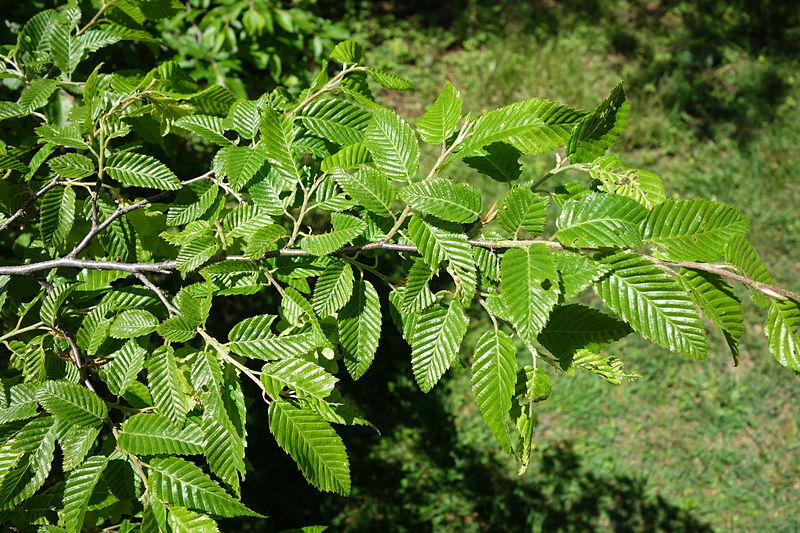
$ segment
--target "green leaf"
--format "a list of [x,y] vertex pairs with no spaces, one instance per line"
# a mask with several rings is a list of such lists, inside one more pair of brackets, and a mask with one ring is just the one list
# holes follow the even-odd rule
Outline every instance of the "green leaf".
[[318,136],[340,145],[348,145],[358,143],[362,140],[371,116],[368,112],[356,105],[345,100],[334,98],[321,99],[317,98],[302,108],[297,115],[308,130]]
[[342,347],[345,365],[348,371],[355,381],[359,379],[367,370],[371,364],[378,347],[381,331],[381,315],[379,297],[371,282],[364,280],[354,282],[352,297],[340,312],[338,317],[339,339]]
[[512,104],[489,112],[479,118],[472,130],[473,134],[463,142],[458,152],[459,157],[480,155],[479,149],[496,142],[507,142],[524,154],[538,154],[557,148],[566,142],[574,126],[584,117],[585,113],[545,99],[534,98]]
[[39,143],[50,143],[56,145],[82,150],[88,147],[82,137],[80,129],[80,124],[76,122],[71,122],[61,128],[47,124],[40,126],[35,129],[40,138]]
[[255,259],[259,258],[268,252],[276,250],[280,247],[278,243],[288,237],[286,229],[282,226],[277,224],[269,224],[261,227],[247,237],[248,243],[244,254]]
[[229,340],[228,347],[235,353],[248,357],[267,360],[275,360],[287,357],[299,357],[312,351],[319,346],[319,340],[313,332],[305,332],[291,335],[275,336],[270,329],[270,325],[275,319],[275,315],[260,315],[243,320],[235,325],[230,331],[228,336]]
[[183,273],[194,271],[204,264],[220,251],[220,245],[214,236],[206,235],[181,246],[180,250],[176,259],[176,268]]
[[353,272],[350,264],[340,260],[333,262],[327,266],[316,282],[312,303],[315,311],[321,318],[333,314],[344,306],[351,297],[353,290]]
[[22,106],[17,103],[8,101],[0,101],[0,120],[10,118],[27,114],[25,110]]
[[[238,494],[239,490],[240,476],[244,476],[245,470],[244,455],[245,443],[244,433],[240,433],[236,424],[231,420],[237,415],[229,410],[218,391],[213,390],[203,396],[204,409],[201,426],[205,439],[204,454],[212,472],[230,487]],[[225,388],[225,383],[221,381],[220,386]]]
[[737,360],[739,351],[738,347],[744,328],[744,317],[741,303],[734,293],[731,287],[724,281],[722,277],[711,273],[684,269],[680,273],[679,280],[688,291],[693,300],[707,318],[722,330],[726,340],[735,360]]
[[58,311],[63,304],[76,287],[76,284],[72,282],[60,282],[55,284],[51,290],[46,295],[42,302],[40,310],[40,317],[45,324],[52,327],[56,326]]
[[28,172],[28,167],[18,159],[12,155],[6,154],[0,154],[0,169],[5,170],[17,170],[21,172]]
[[324,172],[331,172],[336,169],[341,170],[353,170],[358,168],[362,165],[371,162],[371,156],[364,143],[361,142],[345,146],[337,152],[325,158],[321,163],[320,169]]
[[72,187],[54,187],[45,194],[39,206],[40,212],[40,234],[44,243],[48,246],[53,247],[65,242],[73,226],[75,218],[75,202],[76,196]]
[[159,499],[172,505],[176,505],[222,517],[247,516],[261,517],[261,515],[249,509],[240,502],[230,496],[215,482],[196,465],[179,457],[157,457],[149,460],[148,484],[151,491]]
[[101,377],[109,387],[109,391],[116,396],[122,396],[133,382],[144,367],[146,350],[140,346],[134,341],[129,341],[119,350],[113,354],[113,359],[102,367],[99,373]]
[[[755,281],[769,285],[773,283],[772,278],[768,271],[759,258],[757,253],[747,241],[744,235],[734,235],[728,243],[725,249],[725,257],[726,261],[733,265],[745,276]],[[759,308],[764,309],[769,305],[769,299],[761,292],[753,288],[748,286],[752,300]]]
[[520,337],[527,343],[533,342],[546,323],[550,312],[557,302],[560,290],[554,261],[551,253],[545,244],[537,244],[530,245],[527,249],[510,249],[503,254],[501,262],[501,293],[506,310]]
[[488,331],[478,341],[475,348],[472,370],[472,389],[480,412],[492,432],[507,452],[511,452],[510,436],[508,428],[508,422],[516,378],[516,351],[512,339],[503,331]]
[[612,194],[602,193],[587,193],[569,200],[563,205],[561,214],[557,221],[558,231],[555,236],[565,246],[574,248],[615,246],[631,248],[638,248],[641,244],[640,225],[647,215],[647,211],[638,203],[632,199]]
[[68,429],[58,439],[62,451],[63,461],[63,470],[67,472],[82,464],[96,442],[101,428],[97,427],[91,427],[71,426],[68,420],[63,423],[68,424]]
[[27,114],[46,105],[50,97],[58,88],[58,81],[49,79],[37,79],[29,83],[31,84],[22,91],[18,104],[22,109],[22,113]]
[[175,423],[182,424],[189,407],[188,403],[183,393],[176,360],[172,346],[160,346],[153,351],[147,363],[149,388],[153,398],[154,404],[160,414],[164,415]]
[[632,198],[647,208],[651,208],[665,200],[665,194],[663,182],[656,174],[645,170],[625,168],[620,160],[613,156],[602,156],[594,160],[589,169],[590,176],[599,182],[598,188],[603,191]]
[[330,58],[345,64],[359,64],[363,57],[364,52],[362,46],[356,42],[351,40],[347,40],[339,43],[335,46],[330,55]]
[[393,214],[391,207],[396,195],[395,189],[384,175],[372,167],[363,166],[353,174],[342,171],[333,171],[333,177],[345,193],[358,203],[379,216],[389,217]]
[[50,32],[49,40],[50,52],[57,67],[63,72],[69,75],[73,72],[80,61],[83,53],[83,47],[81,41],[74,36],[70,35],[69,28],[66,23],[60,23],[53,26]]
[[540,234],[543,229],[549,203],[547,198],[536,194],[526,188],[514,188],[509,190],[498,209],[497,220],[504,229],[516,237],[521,229],[534,234]]
[[420,314],[414,327],[412,342],[412,355],[411,362],[415,379],[421,390],[425,393],[430,391],[458,357],[460,346],[466,331],[469,321],[457,299],[453,299],[449,306],[437,305],[431,306]]
[[449,81],[445,81],[442,89],[435,101],[416,122],[416,129],[423,141],[429,144],[436,145],[443,143],[453,132],[461,117],[463,101],[459,92]]
[[749,227],[749,223],[736,208],[703,199],[667,200],[653,207],[642,227],[643,239],[654,246],[654,255],[671,261],[713,261],[722,257],[731,238],[737,235],[745,235]]
[[89,176],[95,173],[95,169],[94,162],[86,156],[80,154],[72,153],[56,157],[48,161],[48,165],[52,171],[67,179],[77,179]]
[[800,306],[796,301],[790,300],[783,300],[770,302],[769,314],[764,329],[770,351],[779,363],[796,371],[800,371]]
[[341,248],[347,243],[362,234],[366,228],[366,224],[361,220],[353,216],[339,213],[331,213],[331,222],[334,228],[331,232],[320,235],[310,235],[303,238],[300,242],[300,247],[309,254],[318,256],[327,255]]
[[475,151],[475,155],[463,158],[464,163],[479,172],[497,181],[504,182],[514,181],[520,177],[522,169],[519,159],[522,154],[518,149],[511,145],[503,142],[494,142]]
[[374,113],[365,134],[364,143],[372,156],[375,166],[389,178],[399,181],[410,182],[414,179],[419,166],[419,148],[413,132],[409,126],[400,116],[388,109],[378,109]]
[[130,152],[114,155],[107,163],[106,170],[111,177],[124,184],[141,187],[152,188],[163,190],[175,190],[180,188],[181,184],[173,172],[157,159],[147,155]]
[[292,389],[301,396],[311,396],[320,399],[324,399],[330,394],[338,380],[332,375],[327,372],[320,366],[304,359],[292,357],[264,364],[262,368],[262,376],[275,379]]
[[558,306],[553,310],[545,327],[537,337],[538,341],[559,360],[560,365],[563,370],[569,370],[583,351],[595,352],[607,344],[620,339],[632,332],[631,328],[625,323],[594,309],[577,304]]
[[162,454],[179,455],[202,454],[204,445],[204,437],[199,425],[188,423],[182,428],[163,415],[139,413],[132,416],[123,423],[117,438],[117,443],[120,448],[134,454],[145,455],[158,455]]
[[224,119],[215,116],[195,114],[183,117],[175,121],[174,125],[189,131],[208,142],[222,146],[227,146],[233,143],[225,137]]
[[372,79],[381,86],[393,90],[409,90],[414,89],[414,85],[409,81],[395,74],[372,67],[368,67],[367,71]]
[[108,457],[102,456],[91,456],[80,465],[72,471],[66,481],[63,499],[63,508],[60,513],[61,517],[66,527],[66,531],[77,533],[82,530],[85,516],[89,501],[102,474],[108,463]]
[[293,123],[290,118],[271,109],[265,109],[262,114],[261,127],[261,133],[262,143],[268,159],[286,184],[293,184],[301,179],[301,173],[293,152],[292,145],[294,140]]
[[583,118],[576,126],[566,144],[565,152],[571,163],[587,163],[604,154],[612,145],[626,125],[629,112],[629,105],[626,100],[622,82],[619,82],[611,91],[607,98],[597,106],[595,110]]
[[608,272],[609,268],[581,255],[565,251],[558,251],[553,254],[555,259],[556,267],[559,271],[561,284],[561,301],[567,301],[577,296],[587,287],[605,273]]
[[239,99],[230,108],[226,121],[227,128],[233,130],[246,139],[253,139],[258,131],[260,123],[260,113],[258,103],[249,100]]
[[[0,447],[0,509],[12,509],[21,502],[31,497],[44,483],[50,472],[55,446],[55,429],[52,417],[46,416],[37,418],[27,423]],[[7,472],[8,465],[12,468],[11,472]]]
[[228,180],[233,188],[238,191],[248,184],[259,171],[266,162],[267,156],[261,148],[251,148],[246,146],[238,147],[233,146],[226,149],[227,155],[225,162],[225,166]]
[[451,228],[443,227],[428,220],[423,220],[415,217],[410,220],[408,227],[408,236],[417,247],[421,255],[433,272],[438,272],[443,261],[448,261],[448,271],[452,276],[460,294],[462,303],[467,305],[474,295],[477,285],[477,275],[475,263],[469,243],[465,235],[451,231]]
[[215,521],[209,517],[195,512],[179,506],[171,506],[169,510],[169,524],[174,533],[218,533],[219,529]]
[[117,315],[110,327],[109,331],[109,335],[114,338],[121,339],[133,338],[147,335],[155,330],[159,323],[158,319],[148,311],[140,309],[133,309],[124,311]]
[[459,223],[470,223],[481,217],[481,197],[479,192],[473,187],[467,184],[454,184],[450,180],[442,178],[435,178],[416,183],[403,188],[400,192],[400,197],[416,210],[426,214],[430,214],[444,220]]
[[167,212],[166,221],[167,225],[172,226],[178,226],[183,225],[200,218],[214,203],[218,195],[218,187],[213,182],[206,180],[194,182],[183,187],[178,193],[174,201]]
[[595,283],[595,290],[606,305],[632,326],[641,335],[670,350],[697,359],[705,358],[707,346],[704,328],[690,297],[672,277],[650,261],[635,254],[621,252],[612,254],[598,256],[598,261],[612,270]]
[[417,258],[409,271],[406,280],[405,290],[401,299],[399,307],[400,311],[406,313],[420,312],[435,302],[435,297],[429,288],[428,283],[434,274],[422,258]]
[[44,409],[45,409],[58,419],[63,419],[74,425],[93,427],[100,426],[108,414],[106,406],[100,398],[93,392],[80,385],[63,380],[47,381],[39,391],[38,399]]
[[168,318],[157,327],[156,332],[166,340],[174,342],[186,342],[194,338],[197,334],[196,327],[199,325],[192,322],[184,316],[179,315]]
[[349,465],[345,447],[341,439],[330,425],[312,411],[304,409],[284,400],[280,399],[271,402],[269,406],[269,427],[279,446],[287,452],[298,465],[305,478],[321,491],[335,492],[347,496],[350,491],[350,478]]

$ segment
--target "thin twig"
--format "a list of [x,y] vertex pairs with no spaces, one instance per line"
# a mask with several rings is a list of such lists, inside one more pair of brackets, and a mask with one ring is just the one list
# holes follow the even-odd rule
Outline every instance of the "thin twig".
[[[112,270],[128,272],[132,274],[148,272],[155,273],[169,273],[176,269],[176,261],[166,261],[158,263],[128,263],[109,261],[82,260],[68,257],[28,264],[0,266],[0,275],[29,275],[39,271],[57,268],[75,268],[95,270]],[[682,262],[668,261],[644,255],[641,256],[659,265],[703,270],[743,283],[770,297],[800,301],[800,294],[772,285],[760,282],[726,270],[718,265],[686,261]],[[543,244],[552,249],[579,252],[597,252],[604,248],[569,248],[555,241],[533,239],[535,240],[469,240],[469,245],[494,250],[517,248],[526,248],[534,244]],[[384,250],[405,253],[418,253],[417,246],[377,241],[366,244],[342,248],[332,255],[339,255],[372,250]],[[265,253],[258,260],[277,257],[307,257],[312,255],[299,248],[285,248]],[[236,255],[218,258],[217,261],[231,260],[254,261],[249,257]]]
[[[66,258],[74,258],[89,245],[93,238],[103,231],[117,219],[122,216],[133,211],[144,207],[152,203],[169,195],[173,191],[163,191],[127,206],[118,208],[103,221],[93,227],[75,247],[67,254]],[[184,186],[199,180],[210,178],[214,171],[210,171],[202,175],[183,182]]]
[[32,195],[26,200],[25,204],[0,225],[0,231],[4,231],[14,223],[19,218],[25,214],[29,206],[51,189],[58,185],[59,179],[56,177],[41,189]]
[[135,272],[133,275],[147,288],[154,293],[162,302],[171,315],[179,315],[179,310],[170,303],[161,289],[154,284],[143,274],[139,272]]

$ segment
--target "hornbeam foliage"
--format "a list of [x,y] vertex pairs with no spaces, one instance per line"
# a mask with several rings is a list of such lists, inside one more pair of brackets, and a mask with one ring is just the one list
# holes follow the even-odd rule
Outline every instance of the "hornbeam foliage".
[[[392,73],[370,68],[358,43],[340,42],[307,90],[293,96],[281,89],[246,99],[224,87],[198,83],[174,61],[118,72],[97,60],[98,51],[126,40],[143,47],[159,42],[147,24],[181,10],[177,0],[114,0],[87,14],[74,7],[37,13],[1,51],[0,152],[0,309],[2,364],[0,399],[0,520],[21,530],[64,531],[116,527],[125,531],[217,531],[216,518],[260,515],[242,502],[248,433],[269,432],[314,487],[347,495],[351,485],[350,463],[339,425],[372,425],[349,406],[338,388],[365,375],[381,353],[382,332],[395,326],[406,340],[409,369],[425,394],[455,366],[471,368],[476,406],[503,448],[525,467],[535,436],[536,407],[565,374],[588,371],[615,385],[633,378],[609,344],[635,333],[670,351],[693,358],[707,358],[709,330],[718,329],[737,361],[744,309],[734,285],[743,285],[764,314],[765,343],[780,364],[800,372],[800,296],[775,286],[747,239],[749,223],[735,207],[703,199],[667,199],[660,179],[607,153],[628,121],[629,109],[621,83],[590,112],[535,97],[475,117],[465,113],[461,93],[448,81],[421,117],[402,117],[373,98],[382,89],[409,89],[411,84]],[[508,189],[499,199],[483,197],[478,187],[450,179],[459,164]],[[522,181],[522,157],[554,152],[556,167],[538,180]],[[230,302],[255,298],[263,312],[231,320]],[[247,427],[247,407],[268,412],[268,427]],[[486,323],[474,351],[464,349],[467,331]],[[569,171],[574,180],[556,188],[551,177]],[[197,153],[203,167],[184,163],[186,153]],[[244,391],[260,391],[251,402]]]

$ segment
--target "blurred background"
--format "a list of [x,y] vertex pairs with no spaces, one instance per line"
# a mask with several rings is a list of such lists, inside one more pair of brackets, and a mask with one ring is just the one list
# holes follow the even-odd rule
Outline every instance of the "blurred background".
[[[612,151],[629,166],[656,171],[665,181],[668,194],[715,199],[736,206],[752,221],[751,238],[778,285],[800,291],[800,69],[800,9],[793,1],[627,0],[453,1],[189,0],[184,11],[158,23],[166,35],[163,45],[119,44],[106,59],[110,70],[137,66],[130,62],[176,59],[197,79],[224,84],[241,96],[256,96],[281,84],[298,93],[338,39],[355,38],[367,49],[369,63],[409,78],[418,90],[400,93],[376,90],[376,97],[413,123],[434,99],[445,78],[461,90],[468,110],[474,114],[524,98],[544,97],[591,110],[621,78],[632,106],[628,128]],[[251,408],[249,458],[252,468],[242,489],[245,502],[272,520],[222,522],[225,531],[273,531],[315,524],[331,524],[332,530],[349,532],[684,531],[798,531],[800,494],[800,381],[771,358],[760,336],[764,316],[748,303],[748,322],[739,366],[735,368],[721,338],[713,344],[708,361],[690,361],[643,342],[617,343],[615,352],[640,379],[614,387],[594,375],[554,376],[552,397],[540,405],[535,454],[528,471],[521,476],[485,427],[471,397],[468,370],[454,368],[431,394],[421,394],[411,378],[408,347],[392,329],[385,332],[375,365],[357,385],[344,383],[344,393],[379,429],[381,434],[360,427],[341,431],[350,451],[354,490],[351,498],[322,494],[310,487],[268,434],[265,413]],[[59,5],[54,1],[2,2],[1,42],[14,38],[8,32],[40,8]],[[523,179],[537,177],[553,165],[552,155],[527,159]],[[221,308],[226,315],[261,312],[270,301],[251,301],[243,306]],[[506,185],[480,180],[486,206],[503,192]],[[479,180],[466,165],[453,165],[449,170],[457,180]],[[463,359],[485,325],[474,319]],[[86,14],[95,12],[91,2],[78,1]]]

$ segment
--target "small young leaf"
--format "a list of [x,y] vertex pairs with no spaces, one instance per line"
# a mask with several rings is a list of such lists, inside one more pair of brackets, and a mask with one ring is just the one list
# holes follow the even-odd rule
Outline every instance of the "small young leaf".
[[571,163],[587,163],[604,154],[606,150],[610,147],[625,127],[628,118],[629,106],[625,98],[625,94],[622,82],[619,82],[611,91],[607,98],[597,106],[595,110],[580,121],[576,126],[566,144],[565,152]]
[[359,64],[363,57],[364,52],[362,46],[356,42],[351,40],[347,40],[339,43],[335,46],[330,55],[331,59],[347,64]]
[[383,87],[393,90],[409,90],[414,89],[414,85],[409,81],[392,73],[388,72],[373,67],[369,67],[367,71],[374,81]]
[[526,188],[512,188],[506,195],[498,210],[497,219],[501,226],[510,233],[516,236],[521,229],[534,234],[539,234],[543,229],[549,203],[547,198],[536,194]]
[[375,111],[365,134],[364,144],[371,153],[375,166],[385,174],[388,178],[404,182],[411,182],[414,178],[419,166],[419,148],[413,132],[406,122],[394,112],[388,109],[380,109]]
[[445,81],[442,89],[435,101],[416,122],[416,129],[423,141],[429,144],[436,145],[443,143],[455,129],[461,116],[463,101],[459,92],[449,81]]
[[311,235],[304,238],[300,241],[300,247],[311,255],[327,255],[341,248],[347,243],[362,234],[367,225],[361,220],[353,216],[339,213],[331,213],[331,222],[333,226],[333,231],[320,235]]

